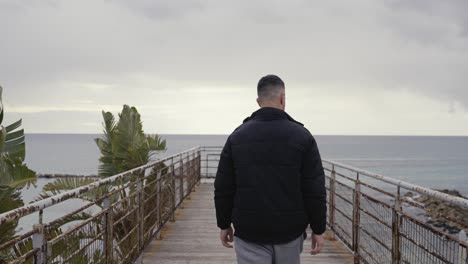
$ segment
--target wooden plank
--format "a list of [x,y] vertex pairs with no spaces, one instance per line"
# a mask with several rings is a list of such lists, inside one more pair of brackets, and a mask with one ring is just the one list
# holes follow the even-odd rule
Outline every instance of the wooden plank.
[[[213,184],[205,183],[207,184],[200,184],[197,189],[184,204],[184,209],[178,210],[176,214],[176,222],[171,224],[162,232],[162,240],[154,240],[145,250],[143,254],[143,263],[176,264],[182,263],[201,264],[231,264],[236,263],[235,253],[233,249],[224,248],[219,241],[219,231],[216,225],[216,221],[213,197],[213,193],[214,189]],[[304,252],[301,256],[301,263],[328,263],[332,264],[353,263],[353,258],[351,253],[338,241],[327,240],[326,245],[322,253],[317,256],[310,256],[309,251],[311,242],[309,237],[304,246]]]

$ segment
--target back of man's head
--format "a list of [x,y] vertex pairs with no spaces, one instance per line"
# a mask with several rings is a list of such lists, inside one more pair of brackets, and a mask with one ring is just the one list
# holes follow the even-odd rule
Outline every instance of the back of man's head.
[[262,106],[273,106],[278,108],[282,108],[284,111],[284,97],[285,85],[281,78],[275,75],[266,75],[260,79],[257,86],[258,98],[258,103]]

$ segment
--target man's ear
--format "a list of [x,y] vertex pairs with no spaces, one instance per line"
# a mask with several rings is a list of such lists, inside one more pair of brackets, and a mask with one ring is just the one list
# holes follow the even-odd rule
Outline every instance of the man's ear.
[[261,106],[261,102],[259,98],[257,98],[257,100],[256,100],[258,105],[260,106],[258,107],[263,107]]
[[285,93],[281,93],[280,100],[281,105],[283,108],[284,109],[285,109],[286,103]]

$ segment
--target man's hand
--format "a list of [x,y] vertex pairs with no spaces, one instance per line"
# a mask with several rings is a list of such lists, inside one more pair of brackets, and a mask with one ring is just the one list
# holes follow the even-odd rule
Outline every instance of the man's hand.
[[234,247],[230,244],[228,243],[232,243],[234,240],[233,230],[231,226],[230,228],[223,230],[220,231],[220,239],[222,243],[223,246],[227,248],[232,248]]
[[317,235],[313,234],[312,237],[312,248],[311,253],[312,255],[316,255],[320,253],[324,245],[324,239],[322,235]]

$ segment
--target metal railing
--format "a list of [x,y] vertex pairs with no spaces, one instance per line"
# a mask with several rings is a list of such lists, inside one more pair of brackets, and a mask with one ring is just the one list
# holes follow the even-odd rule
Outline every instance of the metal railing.
[[[138,262],[144,249],[152,239],[160,237],[161,231],[167,222],[174,221],[175,211],[202,178],[209,182],[216,176],[221,147],[199,147],[118,175],[97,181],[92,183],[0,215],[0,227],[38,213],[38,223],[0,246],[0,263],[129,263]],[[323,160],[328,194],[328,226],[339,239],[354,253],[356,263],[449,263],[468,264],[467,242],[427,223],[428,212],[424,205],[404,195],[409,190],[463,210],[468,210],[468,201],[466,200],[331,161]],[[48,222],[42,220],[51,208],[77,199],[81,202],[79,207]],[[446,215],[440,215],[447,221],[466,229],[468,224]]]
[[200,148],[202,155],[201,162],[202,162],[201,166],[201,170],[202,178],[209,180],[214,180],[216,176],[216,174],[218,167],[220,156],[222,149],[222,147],[216,146],[202,146],[204,147],[200,147]]
[[328,193],[328,203],[329,207],[328,222],[330,228],[354,253],[356,263],[447,263],[464,264],[468,263],[467,243],[455,234],[450,234],[441,228],[437,228],[428,222],[429,218],[436,216],[442,219],[448,225],[458,226],[461,230],[468,229],[468,223],[447,215],[437,215],[433,212],[429,211],[425,204],[416,201],[403,193],[413,192],[431,199],[435,202],[446,206],[450,206],[456,210],[468,210],[468,200],[443,193],[419,186],[372,173],[335,162],[324,160],[323,162],[326,175],[326,182]]
[[[184,152],[114,176],[96,181],[84,186],[33,203],[0,215],[0,227],[5,227],[10,224],[25,218],[37,217],[34,225],[27,225],[23,223],[25,231],[15,236],[0,246],[0,263],[132,263],[140,261],[143,250],[154,238],[158,238],[167,222],[175,220],[175,212],[189,195],[201,177],[201,148],[194,148]],[[43,221],[57,205],[72,206],[71,212],[63,213],[49,221]]]
[[[333,234],[341,240],[354,254],[355,263],[419,263],[423,264],[440,263],[468,264],[467,242],[455,234],[449,234],[441,228],[437,228],[428,222],[428,217],[433,216],[433,212],[429,212],[425,205],[407,196],[408,192],[413,192],[419,195],[426,196],[446,206],[451,206],[457,210],[468,210],[468,200],[415,185],[328,160],[323,160],[326,179],[328,214],[327,223]],[[204,159],[203,170],[209,178],[214,178],[217,169],[221,147],[210,147]],[[453,218],[448,215],[436,215],[449,225],[455,225],[464,230],[468,230],[468,223]]]

